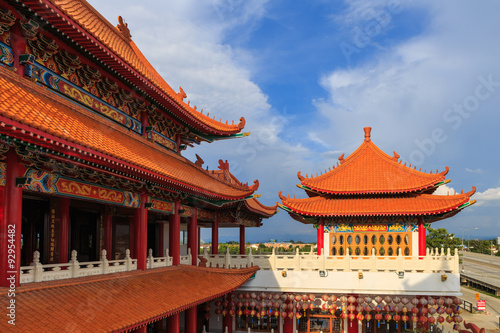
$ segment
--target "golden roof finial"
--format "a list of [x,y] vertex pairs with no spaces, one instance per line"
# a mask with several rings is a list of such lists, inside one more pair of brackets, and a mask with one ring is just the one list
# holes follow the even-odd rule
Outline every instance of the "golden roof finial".
[[128,27],[128,24],[124,22],[123,18],[120,16],[118,16],[118,22],[119,22],[116,27],[122,34],[126,39],[130,41],[131,40],[131,36],[130,31]]

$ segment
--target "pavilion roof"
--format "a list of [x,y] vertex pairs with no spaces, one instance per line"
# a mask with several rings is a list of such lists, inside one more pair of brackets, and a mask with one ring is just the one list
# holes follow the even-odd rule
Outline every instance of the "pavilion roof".
[[227,124],[209,117],[183,101],[186,96],[181,87],[179,93],[175,92],[147,60],[132,40],[127,24],[119,17],[120,23],[115,27],[85,0],[24,0],[22,6],[27,6],[38,15],[48,22],[75,42],[79,44],[94,56],[137,87],[145,92],[173,111],[175,116],[180,120],[196,128],[201,132],[211,135],[229,135],[238,133],[243,129],[245,122],[244,118],[240,118],[240,122],[236,124]]
[[342,194],[346,195],[355,194],[400,193],[430,190],[445,181],[445,176],[449,169],[433,174],[419,171],[398,161],[399,157],[395,151],[393,156],[389,156],[377,147],[370,139],[371,128],[367,127],[365,131],[365,140],[357,150],[344,159],[342,154],[340,158],[340,165],[334,166],[332,170],[315,177],[303,177],[299,171],[298,176],[301,182],[298,186],[309,192],[315,192],[331,194]]
[[[24,284],[16,288],[16,308],[23,310],[16,312],[16,332],[38,332],[45,330],[52,332],[126,332],[153,322],[219,297],[236,289],[246,282],[259,268],[255,266],[250,268],[237,269],[207,268],[184,265],[160,268],[143,271],[135,271],[47,282]],[[1,307],[6,308],[8,300],[8,288],[0,288]],[[6,319],[0,322],[0,331],[7,332],[12,330]]]
[[249,199],[245,200],[245,205],[248,210],[264,217],[270,217],[277,213],[277,209],[278,205],[270,206],[263,205],[260,201],[254,198]]
[[435,216],[438,220],[441,215],[454,212],[475,203],[475,200],[469,201],[471,196],[475,193],[476,188],[474,186],[472,191],[453,195],[411,194],[401,195],[356,196],[317,196],[299,199],[285,197],[280,192],[279,196],[282,201],[280,207],[294,215],[299,215],[305,217],[332,217],[355,216]]
[[105,165],[121,175],[131,175],[138,179],[146,179],[156,184],[216,199],[239,200],[251,195],[258,187],[221,181],[182,156],[166,150],[139,135],[130,135],[128,130],[117,124],[59,96],[44,88],[0,66],[0,134],[19,138],[45,148],[59,151],[76,162],[81,159],[97,165]]

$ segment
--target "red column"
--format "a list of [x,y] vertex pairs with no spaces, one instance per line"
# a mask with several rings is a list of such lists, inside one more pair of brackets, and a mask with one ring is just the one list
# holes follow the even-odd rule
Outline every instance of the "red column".
[[180,216],[179,211],[180,205],[180,201],[176,201],[174,204],[174,214],[170,215],[169,220],[169,255],[173,257],[172,261],[173,265],[180,265]]
[[422,216],[421,218],[420,216],[419,221],[418,232],[419,256],[425,256],[426,254],[426,232],[423,220]]
[[227,327],[228,329],[228,333],[232,333],[233,323],[233,316],[228,313],[224,317],[223,332],[225,332],[225,328]]
[[60,263],[65,263],[69,262],[69,217],[70,199],[66,197],[60,197],[60,237],[59,260]]
[[213,221],[212,226],[212,254],[218,254],[218,246],[219,248],[218,239],[218,233],[219,219],[219,215],[217,212],[215,221]]
[[201,229],[200,227],[196,228],[198,229],[198,237],[197,244],[198,242],[197,249],[197,254],[200,255],[201,239]]
[[147,199],[147,194],[140,194],[140,206],[134,210],[134,215],[135,237],[135,255],[137,259],[137,270],[146,270],[147,262],[146,263],[147,257],[147,211],[145,207],[145,203]]
[[177,133],[176,138],[177,152],[180,152],[181,136],[182,135],[178,134]]
[[[287,317],[283,319],[283,333],[293,333],[293,322],[294,318],[291,318]],[[291,302],[289,301],[285,302],[288,304]]]
[[105,249],[107,253],[107,257],[108,261],[113,259],[112,254],[112,216],[113,215],[109,214],[109,210],[108,207],[106,207],[106,212],[104,218],[104,249]]
[[318,223],[317,236],[317,253],[319,256],[322,252],[323,254],[324,242],[324,223],[323,219],[321,219],[319,225]]
[[192,217],[190,219],[188,227],[188,247],[191,251],[192,259],[192,265],[197,265],[197,259],[198,261],[197,255],[198,251],[196,247],[198,242],[197,231],[198,230],[197,223],[197,210],[198,209],[194,208]]
[[22,213],[22,189],[16,186],[16,178],[22,176],[23,168],[20,159],[12,148],[6,153],[6,172],[5,187],[1,189],[3,199],[1,208],[2,214],[0,221],[0,287],[9,287],[12,285],[19,286],[20,282],[20,269]]
[[25,66],[19,63],[19,56],[27,53],[26,50],[26,40],[23,35],[20,24],[17,23],[12,26],[11,31],[11,44],[12,50],[14,54],[14,61],[13,68],[16,69],[16,73],[21,76],[25,76],[24,75]]
[[198,307],[194,306],[185,311],[185,333],[196,333],[197,325],[197,308]]
[[134,333],[146,333],[147,331],[147,326],[145,325],[143,326],[138,328],[134,330]]
[[147,137],[146,127],[149,126],[148,115],[146,111],[144,111],[141,113],[141,117],[142,129],[142,135],[145,137]]
[[179,313],[176,313],[167,318],[167,329],[168,333],[179,333],[180,331],[180,317]]
[[241,225],[240,226],[240,232],[239,236],[240,240],[239,239],[240,249],[240,254],[243,255],[245,254],[245,226]]

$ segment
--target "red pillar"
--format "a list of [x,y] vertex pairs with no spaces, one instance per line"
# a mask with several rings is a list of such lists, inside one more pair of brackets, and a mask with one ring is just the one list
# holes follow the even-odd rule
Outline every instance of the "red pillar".
[[169,220],[169,255],[173,257],[172,261],[173,265],[180,265],[180,216],[179,212],[180,206],[180,201],[176,201],[174,204],[174,214],[170,215]]
[[421,216],[419,219],[418,233],[419,247],[419,256],[425,256],[426,254],[426,232],[424,224],[423,219]]
[[245,254],[245,227],[244,225],[240,225],[239,242],[240,246],[239,244],[240,250],[240,254],[243,255]]
[[198,229],[198,237],[197,244],[198,242],[197,247],[197,254],[200,255],[201,239],[201,229],[200,227],[196,228]]
[[142,135],[145,137],[147,137],[148,133],[146,131],[146,127],[149,126],[148,116],[147,112],[143,111],[141,114],[142,131]]
[[216,214],[216,218],[214,222],[213,220],[212,227],[212,254],[218,254],[218,249],[219,245],[218,242],[219,214]]
[[[287,318],[283,318],[283,333],[293,333],[293,321],[295,317],[293,318],[285,317]],[[285,302],[288,304],[291,302],[289,301]]]
[[59,260],[60,263],[68,263],[69,261],[69,217],[70,199],[66,197],[60,197],[60,237]]
[[229,313],[224,316],[223,332],[225,332],[225,328],[227,327],[228,329],[228,333],[232,333],[233,323],[233,315],[230,315]]
[[9,287],[12,285],[19,286],[20,282],[20,269],[22,213],[22,189],[16,186],[16,178],[22,176],[23,168],[19,158],[12,147],[6,154],[6,172],[5,185],[0,192],[2,192],[2,205],[0,209],[2,213],[0,221],[0,287]]
[[168,333],[179,333],[180,331],[180,317],[179,313],[176,313],[167,318],[167,329]]
[[110,260],[114,259],[112,256],[112,216],[113,215],[109,214],[108,207],[106,207],[106,212],[104,218],[104,249],[106,250],[107,254],[107,259]]
[[142,326],[134,330],[134,333],[146,333],[147,331],[147,326],[145,325],[143,326]]
[[137,259],[137,270],[146,270],[147,262],[146,263],[147,257],[147,211],[145,207],[145,203],[147,199],[147,194],[140,194],[140,206],[134,210],[134,215],[135,237],[135,255]]
[[14,61],[13,68],[16,69],[16,73],[21,76],[25,76],[24,75],[25,66],[20,64],[19,60],[19,56],[27,53],[26,50],[26,38],[23,36],[20,24],[17,23],[12,26],[11,31],[11,47],[14,54]]
[[324,243],[324,223],[323,219],[321,219],[319,225],[318,223],[317,236],[317,254],[319,255],[323,253]]
[[185,333],[196,333],[197,325],[197,308],[198,307],[194,306],[185,311]]
[[198,230],[197,223],[197,210],[198,209],[194,208],[192,217],[190,219],[188,227],[188,247],[191,251],[192,259],[192,265],[197,265],[197,259],[198,261],[197,255],[198,251],[196,247],[198,242],[197,231]]

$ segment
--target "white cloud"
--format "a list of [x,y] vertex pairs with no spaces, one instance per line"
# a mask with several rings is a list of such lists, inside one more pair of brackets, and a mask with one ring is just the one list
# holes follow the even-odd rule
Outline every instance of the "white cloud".
[[492,188],[488,189],[483,192],[479,192],[474,195],[473,198],[477,201],[477,205],[480,206],[482,205],[487,206],[500,206],[500,187],[496,187],[498,188]]
[[455,190],[455,189],[446,185],[441,185],[443,186],[439,186],[434,193],[436,195],[452,195],[457,192]]
[[479,174],[484,172],[485,171],[480,168],[474,169],[465,168],[466,171],[473,173],[477,173]]

